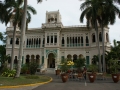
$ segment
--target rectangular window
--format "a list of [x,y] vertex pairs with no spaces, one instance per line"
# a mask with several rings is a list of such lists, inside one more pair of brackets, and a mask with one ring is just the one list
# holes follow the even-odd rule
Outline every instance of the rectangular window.
[[49,36],[47,36],[47,43],[49,43]]
[[89,65],[89,56],[86,56],[86,65]]
[[62,37],[62,44],[64,44],[64,37]]
[[64,56],[61,56],[61,60],[64,60]]
[[53,43],[53,36],[51,36],[51,43]]
[[24,56],[22,56],[22,65],[24,61]]
[[12,44],[13,40],[13,38],[10,39],[10,44]]
[[57,43],[57,35],[55,35],[54,38],[55,43]]
[[42,56],[42,65],[44,62],[44,56]]

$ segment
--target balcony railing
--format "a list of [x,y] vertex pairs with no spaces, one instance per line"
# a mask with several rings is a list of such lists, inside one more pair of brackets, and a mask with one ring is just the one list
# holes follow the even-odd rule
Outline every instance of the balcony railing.
[[40,48],[40,45],[26,45],[26,48]]
[[82,43],[80,44],[81,43],[77,44],[79,43],[76,43],[72,44],[67,44],[67,47],[81,47],[85,44]]

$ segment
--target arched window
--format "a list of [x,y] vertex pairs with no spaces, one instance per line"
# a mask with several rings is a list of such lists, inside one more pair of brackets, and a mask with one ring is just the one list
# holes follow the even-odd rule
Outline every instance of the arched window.
[[70,36],[70,45],[72,42],[72,38]]
[[75,42],[77,45],[77,37],[75,37]]
[[64,37],[62,37],[62,44],[64,44]]
[[80,37],[78,37],[78,42],[80,45]]
[[55,18],[55,22],[57,22],[57,18]]
[[99,41],[102,42],[102,35],[100,31],[99,36]]
[[76,59],[77,61],[77,55],[75,53],[73,56],[73,61],[74,63]]
[[73,46],[75,42],[74,37],[73,36]]
[[47,36],[47,43],[49,43],[49,36]]
[[29,39],[29,45],[31,45],[31,39]]
[[69,44],[69,37],[67,37],[67,44]]
[[92,37],[92,41],[93,43],[96,42],[95,35],[93,32]]
[[34,37],[34,46],[36,43],[36,39]]
[[13,40],[13,38],[10,39],[10,44],[12,44]]
[[32,55],[31,56],[31,62],[34,62],[34,57],[36,56]]
[[51,43],[53,43],[53,36],[51,36]]
[[27,55],[26,56],[26,63],[27,65],[30,61],[29,57],[31,56]]
[[39,46],[41,43],[41,39],[39,37]]
[[39,63],[39,60],[40,56],[38,55],[36,55],[36,63]]
[[27,40],[27,46],[28,44],[28,38]]
[[50,21],[50,19],[48,19],[48,24]]
[[106,42],[109,42],[108,33],[106,33]]
[[36,40],[36,45],[38,45],[38,37]]
[[83,45],[83,37],[81,37],[81,42]]
[[15,64],[17,64],[17,56],[15,56],[14,63]]
[[88,36],[86,36],[86,43],[89,43]]
[[67,59],[70,60],[71,60],[72,56],[69,54],[68,56],[67,54]]
[[33,37],[32,39],[32,46],[33,44]]
[[19,38],[16,39],[16,44],[19,45]]
[[57,35],[55,35],[54,38],[54,42],[57,43]]
[[83,58],[85,57],[81,54],[80,53],[79,58]]

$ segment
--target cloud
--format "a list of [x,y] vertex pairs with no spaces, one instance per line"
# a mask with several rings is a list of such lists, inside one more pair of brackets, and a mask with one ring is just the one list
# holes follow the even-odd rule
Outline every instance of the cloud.
[[[37,11],[37,15],[32,15],[32,19],[30,25],[29,23],[29,28],[34,28],[41,27],[41,24],[44,23],[45,23],[46,13],[46,11],[55,11],[59,10],[62,17],[62,22],[64,26],[77,25],[82,25],[84,24],[85,26],[86,20],[84,20],[84,23],[80,23],[79,19],[80,17],[81,9],[80,11],[80,6],[83,1],[75,0],[43,0],[43,2],[38,4],[37,5],[37,0],[28,0],[28,4],[34,7]],[[109,37],[110,35],[110,40],[112,43],[113,39],[119,40],[120,36],[119,30],[120,30],[119,28],[120,24],[120,19],[117,18],[116,21],[117,22],[113,25],[108,26],[110,27],[109,35],[110,33]],[[5,32],[6,30],[6,28],[4,24],[0,24],[0,30],[1,32]]]

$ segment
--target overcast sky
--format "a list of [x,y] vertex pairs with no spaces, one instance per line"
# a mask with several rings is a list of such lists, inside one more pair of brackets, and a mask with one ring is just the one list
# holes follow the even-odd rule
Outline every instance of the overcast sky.
[[[37,0],[28,0],[28,4],[34,7],[37,11],[37,15],[32,16],[32,18],[31,22],[28,27],[31,28],[36,28],[41,27],[41,24],[44,23],[45,23],[46,10],[47,11],[55,11],[59,10],[62,18],[62,22],[64,26],[79,25],[84,25],[86,24],[84,20],[84,23],[80,23],[79,20],[80,15],[81,13],[80,6],[83,1],[75,0],[43,0],[43,2],[38,4],[37,5]],[[111,25],[109,26],[110,30],[109,29],[110,41],[112,43],[114,38],[115,39],[118,41],[119,40],[120,42],[120,18],[119,20],[117,17],[116,22],[115,24],[111,26]],[[6,28],[4,24],[0,24],[0,30],[1,32],[5,32],[6,30]]]

